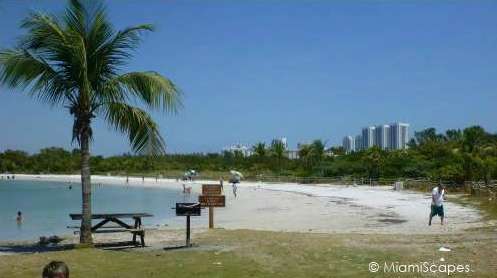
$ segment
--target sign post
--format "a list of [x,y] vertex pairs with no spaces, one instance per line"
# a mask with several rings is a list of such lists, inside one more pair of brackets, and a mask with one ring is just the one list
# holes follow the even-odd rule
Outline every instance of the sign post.
[[214,207],[210,206],[209,207],[209,229],[213,229],[214,227]]
[[209,227],[210,229],[214,228],[214,207],[225,207],[225,196],[221,194],[221,184],[202,184],[202,195],[199,196],[199,202],[202,207],[209,207]]
[[186,247],[190,247],[191,246],[190,239],[191,232],[190,231],[190,216],[200,216],[201,214],[201,207],[199,203],[176,203],[176,216],[186,216]]
[[186,222],[186,246],[189,247],[190,247],[190,233],[191,235],[190,230],[190,215],[187,215]]

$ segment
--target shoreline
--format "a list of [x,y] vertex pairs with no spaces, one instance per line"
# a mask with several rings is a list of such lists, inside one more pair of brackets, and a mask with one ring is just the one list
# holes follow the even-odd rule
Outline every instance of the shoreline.
[[[496,225],[492,222],[484,221],[481,212],[476,208],[449,201],[445,203],[447,225],[440,226],[436,218],[432,226],[427,225],[430,202],[429,194],[406,190],[394,191],[391,186],[352,186],[344,185],[248,182],[243,181],[238,186],[238,196],[235,197],[228,182],[224,186],[224,194],[226,198],[226,208],[216,208],[216,227],[231,230],[241,229],[284,232],[325,233],[392,234],[427,234],[460,233],[468,229]],[[129,183],[126,183],[126,177],[96,175],[92,177],[92,183],[106,185],[180,189],[182,183],[192,187],[192,192],[201,194],[201,183],[214,183],[214,181],[200,180],[183,182],[170,179],[164,179],[129,177]],[[16,180],[31,181],[80,182],[80,175],[37,175],[15,174]],[[183,229],[183,219],[178,218],[167,222],[167,225],[150,234],[160,239],[172,231]],[[203,209],[202,216],[192,218],[192,229],[197,230],[206,229],[208,221],[207,211]],[[106,235],[103,239],[125,239],[128,235]]]

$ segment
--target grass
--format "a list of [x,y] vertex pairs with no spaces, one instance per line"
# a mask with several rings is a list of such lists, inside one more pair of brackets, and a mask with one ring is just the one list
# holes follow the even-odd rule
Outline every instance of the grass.
[[[497,271],[497,263],[495,256],[497,249],[497,240],[494,229],[480,230],[457,235],[438,235],[424,236],[339,234],[324,234],[268,232],[243,230],[230,231],[224,230],[214,230],[198,235],[194,240],[200,247],[172,251],[135,249],[126,251],[116,251],[93,249],[82,249],[25,255],[0,256],[0,277],[39,277],[43,266],[52,260],[61,260],[67,263],[71,271],[71,277],[373,277],[377,276],[396,277],[420,277],[419,273],[412,274],[400,273],[378,273],[374,275],[368,271],[368,262],[395,262],[410,264],[426,261],[441,264],[440,258],[444,256],[445,264],[470,264],[472,271],[468,276],[477,277],[493,277]],[[443,253],[437,250],[442,244],[450,246],[452,252]],[[426,277],[435,277],[432,273]]]

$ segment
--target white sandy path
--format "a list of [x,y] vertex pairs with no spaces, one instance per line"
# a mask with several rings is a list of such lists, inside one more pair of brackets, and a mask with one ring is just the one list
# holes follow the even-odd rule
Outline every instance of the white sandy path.
[[[478,210],[448,201],[445,205],[447,224],[441,227],[437,216],[430,228],[427,224],[430,202],[429,194],[407,191],[393,191],[390,187],[346,186],[328,185],[274,184],[251,182],[243,182],[238,188],[238,197],[234,198],[230,185],[225,185],[227,200],[227,208],[215,208],[216,226],[228,229],[247,229],[281,231],[320,232],[429,234],[460,232],[468,228],[485,225]],[[179,188],[181,184],[174,180],[161,179],[157,181],[153,178],[133,178],[129,177],[129,186],[142,186]],[[79,175],[16,175],[16,179],[65,181],[80,182]],[[92,182],[106,184],[126,184],[126,177],[92,176]],[[193,218],[192,223],[194,228],[205,228],[207,224],[207,210],[203,210],[203,216]],[[184,219],[179,217],[169,221],[170,227],[178,228],[184,225]],[[212,181],[197,181],[189,184],[195,192],[201,192],[201,183],[212,183]]]

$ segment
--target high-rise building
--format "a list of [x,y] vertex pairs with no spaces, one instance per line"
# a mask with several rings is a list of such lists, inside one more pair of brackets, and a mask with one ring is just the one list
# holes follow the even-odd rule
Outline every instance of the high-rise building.
[[374,132],[375,128],[374,126],[370,126],[362,129],[362,147],[363,149],[367,149],[374,146]]
[[273,139],[273,141],[277,141],[282,143],[286,151],[288,149],[288,145],[287,138],[285,137],[280,137],[282,138],[277,138]]
[[355,151],[359,151],[363,150],[362,143],[362,137],[361,135],[357,135],[356,137],[355,135]]
[[397,122],[390,125],[382,124],[384,125],[371,126],[363,128],[360,134],[354,137],[348,136],[344,137],[343,140],[342,145],[346,152],[349,153],[353,151],[358,151],[365,150],[374,146],[377,146],[384,150],[396,150],[405,149],[408,147],[409,135],[409,124]]
[[228,152],[230,152],[234,154],[236,153],[240,153],[244,156],[250,156],[253,154],[251,149],[246,145],[239,143],[223,148],[223,151]]
[[390,125],[390,140],[389,149],[396,150],[403,149],[407,148],[407,144],[409,139],[408,136],[408,132],[409,124],[405,123],[399,123],[401,122],[397,123],[394,123]]
[[390,126],[388,125],[379,125],[375,127],[374,134],[374,145],[379,147],[384,150],[388,149],[390,145]]
[[345,136],[343,140],[342,145],[344,149],[347,154],[355,151],[355,142],[352,136]]

